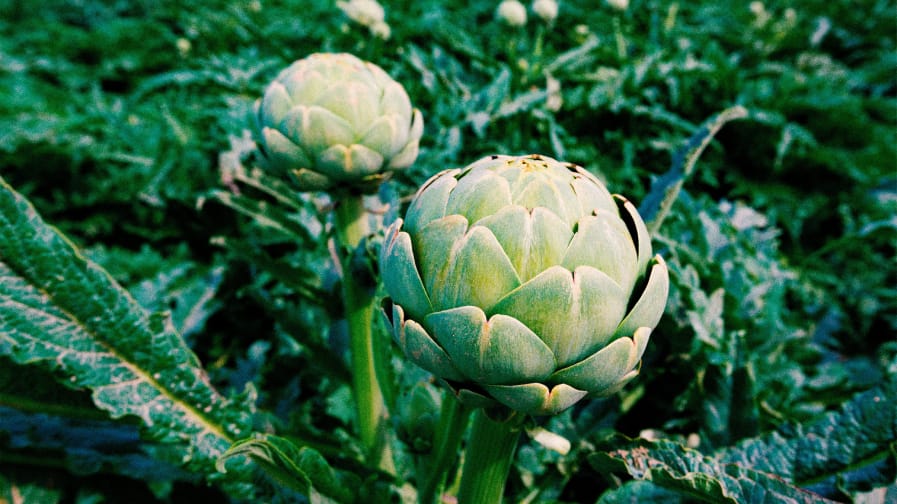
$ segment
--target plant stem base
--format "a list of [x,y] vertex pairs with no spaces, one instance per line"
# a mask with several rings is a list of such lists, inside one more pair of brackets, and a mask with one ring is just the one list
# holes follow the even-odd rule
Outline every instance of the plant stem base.
[[484,410],[480,409],[474,413],[472,429],[463,467],[458,500],[459,504],[466,504],[470,503],[483,504],[501,503],[506,481],[520,435],[519,427],[522,419],[518,416],[514,416],[504,422],[497,422],[489,418]]

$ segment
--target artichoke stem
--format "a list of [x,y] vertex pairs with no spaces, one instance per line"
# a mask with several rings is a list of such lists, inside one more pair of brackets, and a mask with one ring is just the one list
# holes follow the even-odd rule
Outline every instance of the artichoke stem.
[[396,473],[388,436],[387,410],[383,392],[377,377],[373,331],[374,296],[350,270],[351,253],[371,231],[363,203],[363,196],[352,195],[340,200],[336,208],[336,233],[343,253],[342,262],[342,290],[344,307],[349,331],[354,396],[357,410],[358,432],[368,463],[391,474]]
[[622,62],[627,59],[628,50],[626,40],[622,31],[621,21],[619,15],[615,15],[613,19],[613,25],[618,59]]
[[418,503],[423,504],[435,504],[441,501],[440,497],[448,475],[457,456],[470,414],[470,409],[461,404],[453,395],[447,395],[443,400],[440,415],[440,421],[435,435],[433,452],[426,469],[419,473],[425,478],[420,486],[418,493]]
[[506,481],[520,435],[519,427],[522,416],[516,415],[504,422],[497,422],[489,418],[485,410],[479,408],[474,415],[472,430],[469,441],[469,446],[465,455],[458,498],[459,504],[474,503],[490,504],[501,503]]

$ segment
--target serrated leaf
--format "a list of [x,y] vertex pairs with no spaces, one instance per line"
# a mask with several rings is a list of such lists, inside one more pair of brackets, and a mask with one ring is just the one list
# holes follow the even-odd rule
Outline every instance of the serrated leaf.
[[261,226],[275,230],[291,238],[306,243],[314,240],[312,234],[299,222],[294,218],[293,214],[287,212],[282,208],[265,201],[258,200],[221,190],[214,190],[209,193],[208,198],[227,206],[251,218]]
[[775,502],[791,499],[795,502],[829,502],[823,495],[836,498],[839,487],[848,486],[850,490],[887,485],[894,481],[897,440],[897,410],[893,406],[897,400],[897,379],[891,378],[880,386],[858,395],[836,412],[830,413],[808,426],[797,425],[784,427],[778,432],[744,441],[733,447],[708,456],[666,440],[654,442],[641,439],[632,441],[619,450],[594,454],[589,460],[599,471],[626,472],[635,479],[652,481],[657,484],[709,502]]
[[214,297],[222,281],[224,269],[222,266],[206,269],[197,268],[181,264],[163,271],[131,288],[131,292],[141,305],[147,307],[170,307],[172,320],[179,334],[186,338],[202,330],[206,321],[218,308],[219,303]]
[[83,257],[73,244],[42,220],[32,205],[0,179],[0,355],[8,355],[16,364],[37,366],[50,371],[67,387],[91,389],[93,402],[115,418],[134,415],[146,426],[146,433],[154,439],[178,447],[182,463],[193,469],[209,472],[215,460],[239,437],[248,434],[254,405],[248,397],[241,400],[227,399],[212,388],[196,356],[173,329],[168,316],[148,313],[100,267]]
[[172,464],[152,457],[154,448],[141,440],[138,425],[112,421],[82,418],[73,418],[42,413],[28,413],[16,409],[0,406],[0,430],[4,435],[4,442],[0,444],[0,461],[10,452],[19,455],[42,457],[62,465],[73,474],[86,475],[100,472],[117,474],[149,482],[194,481],[198,479],[196,474],[187,472]]
[[699,373],[701,393],[700,403],[702,418],[701,424],[702,446],[719,447],[730,445],[736,441],[757,434],[757,415],[754,403],[753,378],[747,368],[743,366],[736,367],[729,372],[724,370],[719,366],[708,366],[706,370]]
[[839,411],[829,413],[809,426],[797,425],[789,426],[767,435],[743,441],[734,447],[720,452],[717,457],[721,462],[748,465],[758,470],[772,472],[798,485],[826,493],[840,486],[868,489],[893,482],[897,471],[895,456],[897,452],[897,390],[897,379],[891,377],[887,382],[869,391],[859,394],[841,407]]
[[315,274],[303,265],[298,266],[285,261],[278,261],[260,247],[248,241],[223,236],[214,238],[213,243],[223,247],[242,259],[267,272],[305,298],[319,301],[328,297],[322,286],[321,276]]
[[491,118],[493,120],[508,117],[512,115],[532,109],[535,104],[545,101],[549,94],[545,89],[529,90],[518,95],[512,100],[503,103]]
[[270,175],[258,167],[247,169],[243,163],[243,159],[255,152],[257,148],[255,143],[251,138],[251,133],[244,129],[242,137],[230,136],[231,149],[223,152],[219,155],[219,164],[222,181],[225,185],[232,186],[236,181],[256,189],[270,196],[283,206],[297,211],[303,208],[296,196],[296,191],[281,179]]
[[594,58],[589,56],[589,53],[600,46],[600,40],[595,35],[589,35],[587,39],[579,45],[560,54],[552,61],[546,65],[546,70],[550,73],[554,74],[564,71],[572,72],[593,64]]
[[[18,366],[7,357],[0,355],[0,408],[7,406],[25,412],[44,413],[82,419],[104,420],[109,418],[107,414],[94,406],[88,392],[65,387],[60,384],[47,371],[31,366]],[[4,419],[0,418],[0,432],[6,431],[3,427]]]
[[732,464],[721,463],[712,458],[668,440],[650,441],[640,439],[632,442],[624,448],[605,453],[596,453],[589,457],[589,462],[600,472],[626,472],[635,479],[651,481],[658,485],[690,497],[713,503],[741,504],[790,502],[797,503],[813,503],[832,502],[808,491],[793,486],[775,475]]
[[267,474],[284,485],[303,494],[313,498],[313,502],[328,503],[351,503],[356,501],[355,491],[362,483],[354,475],[337,473],[327,462],[320,453],[310,447],[299,447],[287,439],[271,435],[256,435],[255,437],[242,440],[234,444],[218,461],[218,469],[224,471],[228,461],[236,457],[245,456],[259,464]]
[[627,482],[618,488],[607,491],[602,494],[597,504],[680,504],[685,500],[678,494],[657,485],[649,481],[639,480],[634,480]]
[[[109,414],[95,407],[88,391],[67,388],[58,383],[49,372],[34,366],[18,366],[5,356],[0,356],[0,461],[23,459],[34,465],[43,462],[47,465],[55,467],[60,465],[73,474],[83,475],[96,473],[115,474],[150,482],[165,484],[175,481],[198,483],[198,475],[184,470],[177,464],[168,461],[180,459],[168,446],[144,442],[140,438],[138,422],[110,421]],[[39,499],[31,501],[27,500],[23,502],[46,502]]]

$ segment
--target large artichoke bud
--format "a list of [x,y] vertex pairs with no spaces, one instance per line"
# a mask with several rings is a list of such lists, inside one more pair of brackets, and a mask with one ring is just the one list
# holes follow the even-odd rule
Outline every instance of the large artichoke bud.
[[556,414],[588,395],[601,396],[615,392],[638,374],[643,352],[665,306],[669,288],[668,269],[660,256],[653,256],[646,226],[633,205],[621,196],[612,196],[600,181],[582,168],[533,154],[525,157],[490,156],[461,169],[450,169],[433,176],[417,193],[405,216],[389,226],[380,255],[381,275],[389,297],[384,304],[395,338],[409,359],[441,378],[468,404],[487,406],[496,402],[527,414]]
[[405,90],[379,67],[349,54],[317,53],[295,62],[281,72],[267,88],[262,99],[256,101],[257,135],[264,162],[271,171],[291,177],[300,190],[327,190],[336,187],[364,192],[374,189],[392,171],[410,166],[417,156],[423,123],[420,111],[413,108]]

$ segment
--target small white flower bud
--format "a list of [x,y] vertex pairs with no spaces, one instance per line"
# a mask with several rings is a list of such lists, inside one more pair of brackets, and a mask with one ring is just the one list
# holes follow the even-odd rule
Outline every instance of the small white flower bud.
[[752,1],[749,5],[750,12],[756,16],[761,16],[759,15],[765,14],[765,8],[764,4],[760,1]]
[[627,10],[629,5],[629,0],[606,0],[606,3],[611,7],[617,10],[622,12]]
[[546,72],[546,92],[547,94],[545,107],[550,111],[555,112],[560,110],[563,104],[563,100],[560,81]]
[[526,8],[522,3],[517,0],[504,0],[499,5],[496,12],[497,17],[510,26],[520,27],[525,25],[527,20],[527,13]]
[[389,25],[385,22],[379,22],[369,26],[369,29],[373,35],[382,40],[388,40],[391,35],[391,29]]
[[337,1],[337,7],[345,13],[347,17],[360,24],[369,28],[380,23],[384,23],[385,17],[385,13],[383,7],[375,0],[350,0],[348,1]]
[[749,5],[749,10],[754,16],[753,25],[758,28],[764,27],[771,19],[771,14],[766,11],[764,4],[760,1],[752,1]]
[[556,0],[535,0],[532,5],[533,12],[545,22],[548,23],[552,23],[557,17],[559,8]]
[[184,57],[188,55],[192,48],[192,45],[189,39],[183,38],[178,38],[176,42],[176,47],[180,56]]
[[791,8],[787,8],[784,12],[784,18],[786,23],[792,25],[796,22],[797,18],[797,13],[795,9]]

